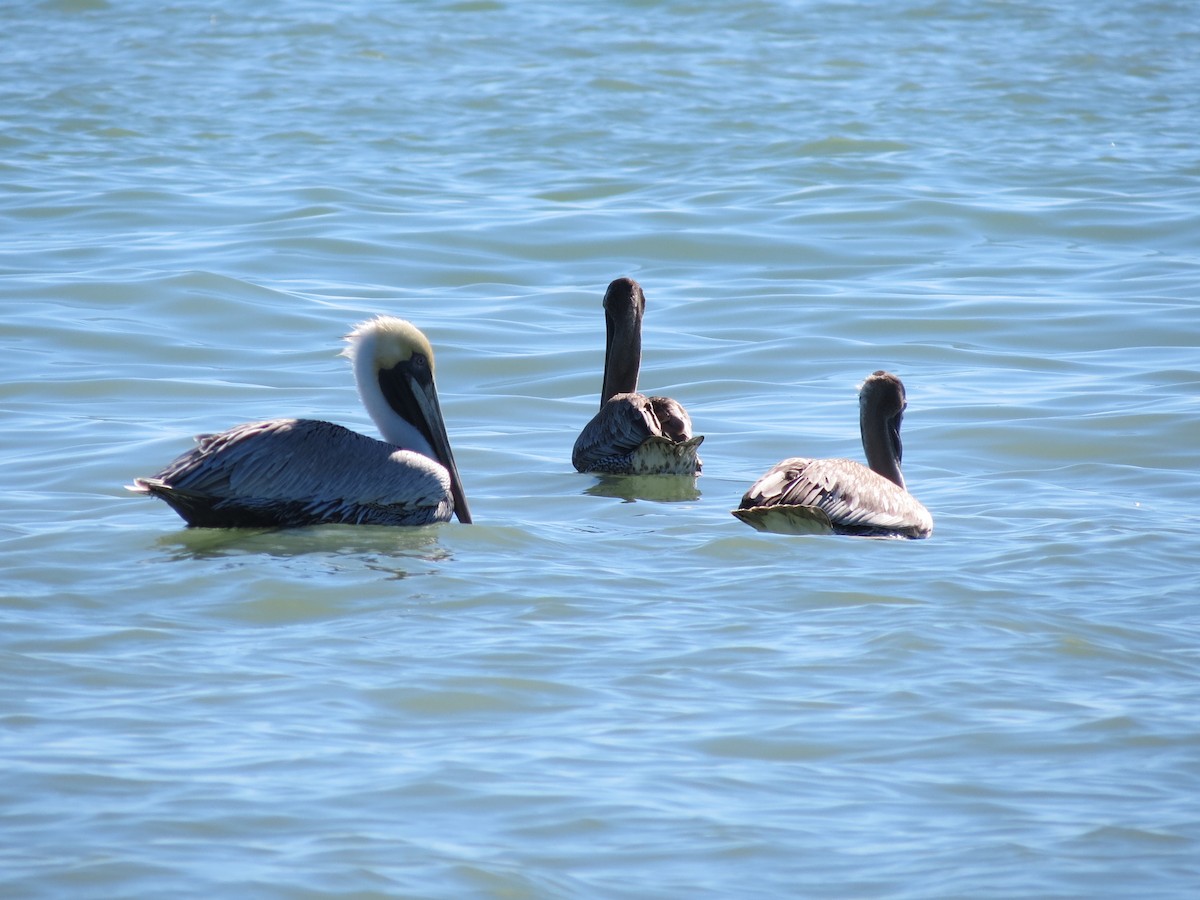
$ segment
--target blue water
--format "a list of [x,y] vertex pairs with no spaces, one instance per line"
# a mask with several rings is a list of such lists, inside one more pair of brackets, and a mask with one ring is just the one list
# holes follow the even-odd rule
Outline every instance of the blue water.
[[[0,585],[0,893],[17,897],[1179,897],[1200,892],[1200,425],[1200,20],[1187,2],[493,2],[188,5],[62,0],[10,8],[0,38],[0,411]],[[190,531],[162,504],[121,489],[189,447],[192,435],[271,415],[322,417],[373,434],[339,347],[351,325],[379,312],[411,318],[434,343],[443,411],[476,524],[414,529],[327,527],[286,532]],[[728,514],[757,475],[788,455],[859,457],[855,385],[879,367],[905,379],[905,478],[936,519],[928,542],[758,535]],[[648,295],[642,387],[684,402],[704,442],[704,475],[692,483],[603,479],[571,470],[572,440],[596,407],[602,367],[604,286],[620,274],[638,278]]]

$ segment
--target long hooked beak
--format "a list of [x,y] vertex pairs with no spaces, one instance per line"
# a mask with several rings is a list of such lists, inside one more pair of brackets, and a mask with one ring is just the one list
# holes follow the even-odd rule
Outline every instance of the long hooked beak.
[[431,371],[426,363],[416,367],[411,360],[389,371],[380,373],[380,385],[389,404],[422,435],[436,459],[446,468],[449,475],[451,494],[454,506],[454,513],[462,524],[470,524],[472,520],[448,437]]
[[454,505],[454,513],[461,523],[467,524],[473,523],[448,437],[435,386],[431,380],[428,384],[422,384],[415,379],[411,379],[410,384],[423,421],[417,425],[424,433],[439,461],[449,472],[451,494]]

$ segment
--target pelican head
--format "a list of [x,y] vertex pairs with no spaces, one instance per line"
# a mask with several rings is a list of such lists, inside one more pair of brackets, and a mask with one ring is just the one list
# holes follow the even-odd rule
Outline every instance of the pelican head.
[[603,302],[606,320],[606,349],[601,401],[601,407],[617,393],[632,393],[636,391],[641,359],[641,325],[645,307],[645,296],[641,287],[633,278],[623,277],[611,282],[606,291]]
[[408,321],[393,317],[380,316],[357,325],[346,338],[348,345],[342,353],[351,360],[361,400],[386,441],[396,446],[419,453],[441,464],[448,471],[455,514],[463,524],[472,521],[448,438],[438,399],[434,377],[434,357],[432,347],[423,333]]
[[907,403],[904,386],[899,377],[879,369],[865,380],[859,392],[860,416],[860,428],[863,444],[869,467],[905,489],[905,483],[901,472],[902,448],[900,430]]

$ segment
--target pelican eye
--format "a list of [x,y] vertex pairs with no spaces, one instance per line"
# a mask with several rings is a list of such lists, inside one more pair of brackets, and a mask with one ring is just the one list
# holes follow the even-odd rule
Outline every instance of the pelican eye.
[[431,380],[432,374],[428,356],[422,353],[413,353],[408,362],[408,368],[413,377],[418,381],[423,383]]

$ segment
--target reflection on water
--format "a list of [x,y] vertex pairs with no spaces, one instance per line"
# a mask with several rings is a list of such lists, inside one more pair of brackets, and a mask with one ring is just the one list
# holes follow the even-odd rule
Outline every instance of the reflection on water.
[[453,554],[438,543],[438,531],[442,526],[406,527],[343,525],[325,525],[287,529],[185,528],[160,538],[155,542],[173,560],[212,560],[246,556],[265,556],[284,559],[315,554],[350,555],[363,557],[408,558],[429,562],[449,561]]
[[647,475],[641,476],[599,475],[596,483],[585,489],[584,493],[592,496],[605,497],[634,502],[638,500],[660,502],[685,502],[698,500],[701,495],[695,476],[677,475]]

